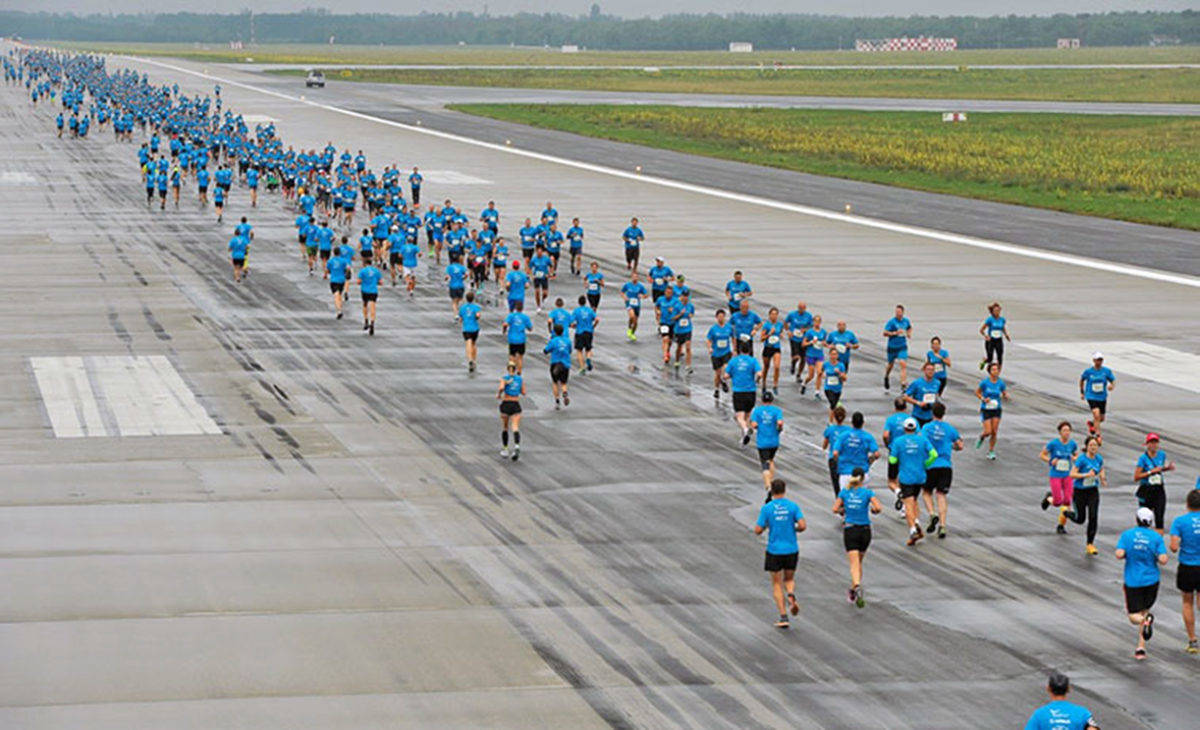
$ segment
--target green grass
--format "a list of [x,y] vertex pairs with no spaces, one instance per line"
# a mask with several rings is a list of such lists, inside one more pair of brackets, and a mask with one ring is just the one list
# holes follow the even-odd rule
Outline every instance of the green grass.
[[780,63],[806,65],[867,65],[911,64],[918,65],[1037,64],[1143,64],[1200,63],[1200,46],[1085,48],[1067,52],[1049,48],[1019,49],[965,50],[946,53],[899,52],[891,53],[859,53],[848,51],[763,51],[746,54],[734,54],[722,51],[590,51],[565,55],[557,49],[497,46],[370,46],[307,44],[262,44],[236,51],[219,44],[123,43],[44,41],[48,45],[79,50],[138,55],[170,56],[202,61],[241,63],[252,57],[256,63],[353,64],[601,65],[667,66],[680,65],[749,65]]
[[913,112],[862,112],[833,110],[717,109],[663,106],[543,105],[455,105],[455,110],[512,122],[689,153],[832,176],[1103,217],[1200,230],[1200,120],[1182,117],[1116,116],[1038,114],[971,114],[967,123],[943,123],[937,114]]
[[[647,92],[926,98],[957,98],[1131,102],[1200,103],[1200,69],[854,69],[844,70],[677,69],[665,68],[652,72],[623,69],[383,69],[366,67],[328,71],[329,78],[355,81],[431,85]],[[304,74],[299,69],[275,73]]]

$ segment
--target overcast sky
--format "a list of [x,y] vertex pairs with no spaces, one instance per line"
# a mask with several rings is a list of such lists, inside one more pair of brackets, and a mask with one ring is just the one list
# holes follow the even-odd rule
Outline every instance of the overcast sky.
[[[906,15],[966,15],[1082,13],[1116,10],[1180,10],[1197,7],[1197,0],[1008,0],[1002,3],[978,0],[823,0],[739,0],[733,9],[727,0],[656,0],[653,4],[640,0],[599,0],[605,14],[634,17],[685,12],[707,12],[728,13],[732,9],[749,13],[806,12],[851,16]],[[104,12],[162,12],[185,11],[237,12],[248,8],[256,11],[287,12],[310,6],[328,8],[339,13],[384,11],[397,14],[411,14],[424,11],[482,11],[485,4],[492,15],[520,12],[558,12],[574,15],[586,14],[593,0],[486,0],[396,0],[384,3],[373,0],[203,0],[45,0],[0,0],[0,8],[8,10],[38,10],[81,13]]]

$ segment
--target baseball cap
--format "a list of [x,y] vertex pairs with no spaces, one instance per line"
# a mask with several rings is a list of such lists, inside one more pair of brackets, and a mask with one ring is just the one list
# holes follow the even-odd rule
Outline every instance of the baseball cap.
[[1103,353],[1097,350],[1092,353],[1092,360],[1100,360],[1104,359]]
[[1158,434],[1154,432],[1149,432],[1145,437],[1145,443],[1156,442],[1160,440],[1160,438]]
[[1153,523],[1155,516],[1153,511],[1147,507],[1139,507],[1136,513],[1136,518],[1139,525],[1148,525]]
[[520,269],[520,265],[521,265],[519,260],[514,260],[512,263],[512,267],[515,271],[516,270]]
[[917,421],[913,418],[908,418],[904,420],[903,426],[905,431],[915,431],[917,428]]
[[663,262],[665,261],[664,257],[660,256],[656,256],[655,259],[656,262]]

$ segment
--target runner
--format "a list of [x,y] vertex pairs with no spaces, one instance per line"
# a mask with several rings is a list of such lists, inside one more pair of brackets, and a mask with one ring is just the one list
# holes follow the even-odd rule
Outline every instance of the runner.
[[889,463],[897,463],[899,468],[898,475],[900,494],[905,507],[905,515],[909,530],[908,546],[913,546],[925,536],[919,524],[919,509],[917,498],[927,483],[927,470],[936,461],[938,453],[928,438],[918,432],[918,421],[910,417],[904,421],[904,434],[893,442],[890,449]]
[[655,257],[655,265],[648,270],[647,275],[651,283],[651,297],[652,301],[656,301],[664,295],[666,289],[672,285],[674,281],[674,272],[670,267],[665,265],[665,259],[661,256]]
[[839,490],[847,486],[855,468],[862,468],[864,476],[864,485],[870,485],[870,465],[881,456],[878,445],[873,437],[863,429],[865,421],[862,412],[856,411],[851,415],[851,427],[841,434],[834,448],[833,457],[837,463],[838,468]]
[[[225,196],[226,194],[224,188],[218,185],[214,188],[213,201],[214,209],[217,215],[217,222],[219,223],[223,222],[223,211],[225,203]],[[148,188],[148,192],[152,192],[152,188]]]
[[473,374],[476,370],[477,348],[477,342],[480,329],[480,320],[482,313],[482,307],[475,302],[475,291],[467,291],[465,297],[467,302],[460,307],[459,312],[468,366],[468,372]]
[[1085,441],[1085,451],[1074,461],[1070,476],[1074,480],[1073,507],[1064,513],[1066,517],[1077,524],[1087,522],[1085,554],[1093,556],[1099,553],[1094,543],[1098,525],[1098,514],[1100,495],[1099,490],[1101,486],[1107,487],[1107,477],[1103,459],[1099,454],[1099,438],[1090,435]]
[[359,247],[358,251],[364,266],[373,263],[375,243],[369,228],[363,228],[359,240]]
[[918,422],[919,426],[923,426],[932,419],[932,407],[937,401],[940,384],[935,377],[935,365],[927,361],[922,367],[922,373],[923,377],[914,381],[905,389],[904,397],[913,407],[912,417]]
[[535,249],[535,255],[529,259],[529,268],[534,290],[537,313],[542,313],[542,302],[548,298],[549,280],[553,263],[544,246],[538,245]]
[[838,351],[834,348],[829,349],[829,361],[822,370],[822,377],[824,388],[824,393],[829,406],[829,422],[833,421],[835,408],[839,406],[844,385],[848,377],[844,365],[840,362]]
[[552,335],[544,346],[543,353],[549,355],[549,364],[552,392],[555,402],[555,410],[560,410],[564,401],[569,407],[568,382],[571,366],[571,343],[561,325],[555,325]]
[[675,308],[672,326],[673,337],[676,347],[674,367],[678,372],[682,359],[686,367],[686,374],[691,375],[694,371],[692,365],[692,339],[694,328],[695,307],[690,301],[690,296],[684,292],[679,298],[679,303]]
[[714,399],[719,399],[722,390],[728,392],[729,386],[724,376],[725,367],[732,357],[731,345],[733,340],[733,333],[732,326],[726,323],[726,311],[718,308],[715,312],[716,323],[710,327],[706,335],[713,373]]
[[1071,476],[1075,455],[1078,450],[1078,445],[1071,437],[1072,430],[1069,422],[1064,420],[1057,425],[1058,438],[1052,439],[1044,446],[1039,455],[1040,459],[1049,465],[1049,478],[1050,488],[1041,501],[1041,508],[1045,512],[1052,504],[1060,509],[1057,528],[1058,534],[1066,534],[1065,526],[1068,512],[1073,501],[1073,483]]
[[1007,329],[1006,318],[1001,315],[1001,307],[998,302],[994,302],[987,307],[989,315],[985,320],[978,331],[984,339],[985,351],[985,357],[979,361],[979,369],[983,370],[994,361],[1002,369],[1003,365],[1004,347],[1005,340],[1011,342],[1011,338]]
[[872,489],[863,486],[865,474],[861,468],[856,468],[852,473],[846,487],[837,493],[832,509],[835,515],[843,516],[843,542],[849,565],[851,585],[848,591],[848,600],[860,608],[865,607],[865,594],[862,587],[863,569],[863,562],[871,540],[871,513],[879,514],[882,508]]
[[622,285],[621,290],[627,315],[627,338],[631,343],[637,340],[636,332],[640,315],[641,300],[646,297],[647,291],[644,285],[639,280],[637,272],[633,272],[629,281]]
[[[574,348],[578,356],[580,375],[593,370],[592,356],[594,335],[596,327],[600,320],[594,308],[590,305],[586,296],[580,295],[578,299],[578,305],[570,316],[570,325],[574,330]],[[570,360],[568,356],[568,370],[570,366]]]
[[565,302],[562,297],[558,297],[555,301],[555,308],[550,311],[547,315],[547,330],[548,336],[553,336],[555,327],[562,326],[565,332],[569,330],[572,320],[572,311],[565,308]]
[[580,219],[577,217],[572,219],[572,224],[566,233],[566,237],[569,243],[570,265],[571,274],[578,276],[582,273],[582,256],[584,235],[584,231],[580,224]]
[[363,311],[364,321],[363,330],[368,332],[368,336],[373,336],[375,332],[376,311],[378,294],[378,287],[383,275],[381,271],[372,265],[366,265],[358,271],[357,280],[359,285],[363,304]]
[[638,219],[635,217],[631,219],[630,225],[626,228],[622,235],[624,243],[625,257],[628,272],[636,273],[639,259],[641,245],[644,241],[644,232],[640,229]]
[[494,245],[492,258],[493,278],[498,287],[503,287],[504,275],[508,267],[508,247],[505,239],[498,237]]
[[847,323],[843,320],[838,320],[835,330],[829,333],[826,339],[827,344],[837,351],[839,360],[848,375],[850,368],[853,351],[860,348],[860,344],[855,333],[847,329]]
[[[893,400],[895,412],[886,419],[881,437],[882,444],[889,449],[889,457],[891,453],[891,443],[904,434],[904,422],[910,417],[906,411],[908,403],[904,396],[899,396]],[[903,511],[903,502],[900,496],[900,490],[898,478],[898,463],[894,463],[889,459],[887,463],[887,486],[895,498],[894,507],[897,511]]]
[[416,206],[420,204],[420,200],[423,178],[419,171],[418,167],[414,166],[411,173],[408,177],[408,181],[410,186],[412,205]]
[[1068,702],[1066,698],[1070,689],[1070,684],[1067,676],[1055,671],[1048,676],[1047,689],[1051,702],[1035,710],[1025,725],[1024,730],[1086,730],[1099,728],[1090,711],[1081,706]]
[[819,400],[820,396],[818,389],[820,382],[820,374],[823,370],[824,360],[824,346],[828,333],[822,326],[822,315],[814,315],[811,327],[805,332],[802,343],[805,349],[805,361],[807,372],[801,385],[801,395],[805,394],[810,383],[814,386],[814,399]]
[[762,318],[755,312],[751,311],[749,300],[743,300],[737,310],[731,310],[730,323],[733,328],[735,337],[738,343],[746,343],[749,347],[746,353],[752,356],[754,352],[754,341],[762,324]]
[[534,255],[539,235],[538,227],[534,226],[530,218],[526,218],[523,227],[519,229],[519,236],[522,254],[527,268],[529,264],[529,261]]
[[[329,220],[327,219],[322,221],[317,233],[318,249],[318,253],[322,268],[325,269],[327,263],[332,256],[334,232],[329,226]],[[329,278],[327,268],[323,274],[323,278]]]
[[544,245],[548,255],[551,260],[550,275],[550,279],[557,279],[557,270],[561,254],[561,248],[563,240],[563,234],[557,230],[556,223],[551,222],[547,230],[544,235]]
[[731,359],[725,367],[725,380],[729,382],[732,392],[732,397],[735,420],[742,429],[741,442],[743,446],[750,442],[749,425],[749,416],[755,405],[758,384],[762,366],[750,353],[750,344],[740,340],[737,344],[738,354]]
[[1150,508],[1139,507],[1136,514],[1136,526],[1123,532],[1118,539],[1115,553],[1118,560],[1124,560],[1124,590],[1126,610],[1130,623],[1139,627],[1138,642],[1133,656],[1140,661],[1146,658],[1146,642],[1152,637],[1154,617],[1151,611],[1157,597],[1160,580],[1160,566],[1167,564],[1168,556],[1162,535],[1149,528],[1156,517]]
[[739,309],[741,301],[745,299],[750,299],[753,295],[752,289],[749,283],[744,281],[742,272],[739,270],[734,272],[733,277],[726,285],[725,289],[730,311],[735,311]]
[[762,394],[762,404],[755,407],[750,415],[749,422],[750,427],[755,433],[756,447],[758,451],[764,486],[767,491],[767,501],[771,500],[770,487],[775,478],[775,459],[780,443],[780,434],[784,428],[783,411],[773,403],[774,395],[768,391]]
[[589,305],[594,309],[598,310],[600,304],[602,291],[605,286],[605,277],[599,270],[598,262],[592,261],[589,266],[589,271],[585,277],[587,286],[587,300]]
[[512,431],[513,448],[511,452],[511,461],[518,461],[520,452],[520,425],[522,409],[519,398],[527,393],[519,371],[519,364],[513,360],[509,360],[505,374],[501,377],[496,399],[501,401],[499,406],[502,429],[501,439],[502,443],[501,457],[509,457],[509,431]]
[[790,349],[790,372],[795,375],[796,382],[801,382],[804,366],[804,350],[803,341],[805,332],[812,326],[813,320],[812,314],[807,312],[805,301],[800,301],[796,309],[785,316],[785,324],[788,330]]
[[761,507],[753,532],[759,536],[765,531],[769,531],[764,563],[764,569],[771,574],[773,598],[779,613],[779,617],[774,626],[784,630],[790,627],[788,613],[799,615],[799,607],[795,596],[794,575],[798,560],[798,546],[797,533],[805,531],[807,525],[799,505],[786,497],[786,483],[781,479],[775,479],[770,486],[770,501]]
[[1084,370],[1080,378],[1079,385],[1081,399],[1087,402],[1092,418],[1088,422],[1089,432],[1100,436],[1101,425],[1106,419],[1106,415],[1108,395],[1115,387],[1115,376],[1112,370],[1103,365],[1104,357],[1099,350],[1092,354],[1092,367]]
[[510,301],[511,310],[505,319],[502,328],[507,337],[510,362],[516,362],[516,371],[519,375],[523,370],[523,360],[526,348],[527,334],[533,330],[532,321],[523,311],[523,301]]
[[675,295],[673,286],[667,285],[661,296],[654,301],[658,323],[662,353],[663,367],[667,367],[670,362],[670,348],[674,338],[673,327],[681,302]]
[[981,433],[975,445],[977,449],[981,447],[986,438],[989,443],[989,450],[986,457],[990,460],[996,460],[995,449],[1002,412],[1002,402],[1010,400],[1005,382],[999,378],[999,366],[995,362],[989,368],[988,378],[981,380],[975,391],[975,395],[980,401],[980,408],[982,427]]
[[[927,470],[925,483],[922,489],[922,500],[931,518],[925,533],[933,534],[936,529],[938,539],[945,539],[947,531],[948,494],[951,488],[953,479],[952,458],[953,451],[961,451],[965,446],[956,428],[944,421],[946,407],[944,403],[938,402],[932,408],[933,420],[922,427],[921,434],[926,437],[937,452],[937,457]],[[936,494],[936,511],[934,504],[934,494]]]
[[826,452],[831,484],[835,498],[840,493],[841,488],[838,471],[838,462],[834,455],[834,450],[840,438],[850,427],[844,424],[847,413],[843,406],[839,405],[833,409],[833,421],[824,429],[823,436],[822,449]]
[[521,260],[514,260],[511,265],[513,269],[505,276],[505,289],[507,293],[507,304],[509,313],[523,308],[526,288],[529,282],[529,278],[521,269]]
[[[762,356],[763,366],[762,388],[764,395],[767,391],[767,381],[773,374],[772,393],[778,395],[778,384],[780,376],[782,339],[784,331],[784,322],[779,319],[779,310],[775,307],[771,307],[768,312],[767,321],[763,323],[758,337],[763,344]],[[736,272],[734,280],[728,283],[727,287],[740,282],[740,272]],[[747,283],[744,292],[750,291]]]
[[[457,321],[459,312],[466,289],[466,278],[468,274],[468,270],[460,261],[452,259],[445,269],[445,280],[447,284],[448,294],[451,301],[452,316]],[[404,248],[411,247],[420,250],[415,244],[406,243]],[[406,282],[409,278],[408,270],[406,266]]]
[[1197,486],[1187,494],[1186,501],[1188,512],[1175,518],[1170,527],[1170,550],[1179,556],[1176,584],[1182,595],[1182,617],[1188,637],[1187,652],[1191,654],[1200,653],[1195,626],[1196,593],[1200,591],[1200,479],[1197,479]]
[[908,340],[912,335],[912,323],[905,314],[905,306],[898,304],[895,308],[894,316],[885,323],[883,334],[887,339],[886,343],[887,361],[884,377],[884,391],[890,391],[890,375],[898,362],[900,372],[901,390],[907,390],[907,348]]
[[343,304],[346,291],[347,280],[351,272],[351,261],[340,254],[343,247],[339,247],[339,254],[332,257],[326,264],[330,288],[333,298],[336,312],[335,319],[339,320],[343,318]]
[[1159,434],[1151,432],[1145,438],[1145,451],[1139,457],[1135,466],[1134,481],[1139,485],[1136,494],[1140,506],[1149,508],[1154,518],[1154,527],[1161,535],[1163,531],[1166,505],[1165,473],[1175,471],[1175,463],[1169,460],[1159,447]]
[[234,283],[241,283],[250,241],[240,233],[235,232],[234,236],[230,240],[227,247],[230,254],[233,273]]
[[948,350],[944,349],[940,337],[934,336],[930,341],[930,349],[926,352],[925,362],[933,364],[935,377],[939,385],[938,393],[939,397],[943,394],[948,382],[948,376],[947,369],[951,367],[950,356]]

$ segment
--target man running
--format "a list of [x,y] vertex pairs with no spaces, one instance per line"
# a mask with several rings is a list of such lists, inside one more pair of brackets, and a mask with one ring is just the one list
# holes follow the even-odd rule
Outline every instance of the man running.
[[1161,534],[1163,531],[1166,505],[1165,474],[1175,470],[1175,465],[1159,447],[1160,436],[1152,432],[1145,436],[1145,450],[1139,457],[1135,466],[1134,480],[1138,485],[1136,495],[1140,506],[1148,508],[1153,513],[1155,529]]
[[738,309],[731,312],[730,321],[734,331],[735,338],[739,344],[744,343],[749,344],[748,354],[753,355],[754,350],[753,343],[762,325],[762,317],[751,310],[749,300],[742,300]]
[[639,280],[636,270],[631,275],[630,280],[621,286],[621,291],[627,316],[627,338],[631,343],[637,340],[636,332],[640,315],[641,301],[647,294],[646,287]]
[[571,273],[578,277],[581,274],[582,268],[582,258],[584,235],[584,231],[580,224],[580,219],[577,217],[572,219],[572,224],[566,233],[566,237],[569,243],[570,265]]
[[1073,501],[1073,482],[1070,476],[1078,446],[1071,436],[1072,431],[1070,423],[1064,420],[1057,425],[1058,437],[1047,442],[1039,455],[1040,459],[1049,465],[1049,488],[1041,502],[1041,507],[1044,512],[1052,505],[1059,507],[1057,533],[1065,534],[1066,515]]
[[[762,358],[764,368],[762,380],[763,393],[767,392],[768,380],[773,374],[772,392],[778,395],[778,384],[780,376],[782,338],[784,330],[784,322],[779,319],[779,310],[772,306],[768,312],[767,320],[763,323],[759,334],[759,338],[763,345]],[[736,283],[736,279],[729,284]]]
[[730,311],[737,311],[740,307],[740,302],[744,299],[749,299],[754,295],[750,284],[743,279],[743,273],[739,270],[734,272],[733,277],[725,286],[725,292],[728,302]]
[[461,325],[468,365],[468,372],[473,374],[476,370],[477,348],[477,342],[480,329],[480,320],[483,308],[475,302],[475,291],[467,291],[466,296],[466,302],[460,307],[458,315]]
[[741,442],[743,446],[750,442],[749,417],[755,405],[758,382],[760,378],[761,364],[750,353],[750,345],[746,342],[737,342],[737,354],[729,361],[725,368],[725,377],[731,387],[735,420],[742,429]]
[[235,283],[241,283],[247,257],[249,244],[249,240],[244,236],[239,233],[235,233],[228,243],[228,249],[232,266],[233,276]]
[[833,456],[838,468],[839,489],[846,487],[855,469],[862,469],[864,476],[864,485],[870,485],[870,465],[880,457],[879,447],[873,436],[864,430],[865,418],[861,411],[855,411],[851,417],[851,427],[842,433],[834,447]]
[[850,369],[853,351],[860,348],[860,344],[856,335],[853,331],[848,330],[846,320],[838,320],[835,329],[826,336],[826,344],[837,351],[839,360],[848,374]]
[[674,281],[674,273],[672,269],[665,264],[665,259],[661,256],[655,257],[655,264],[648,270],[647,275],[651,283],[651,297],[652,301],[656,301],[664,295],[666,289],[672,285]]
[[814,315],[812,325],[804,334],[802,344],[805,351],[806,374],[801,385],[801,395],[805,394],[810,383],[814,386],[814,399],[820,400],[819,386],[820,382],[820,374],[823,370],[825,354],[824,344],[829,333],[822,327],[822,319],[821,315]]
[[905,314],[905,306],[898,304],[895,308],[894,316],[885,323],[883,332],[886,342],[887,363],[884,376],[884,391],[890,391],[890,375],[895,365],[899,364],[901,389],[905,390],[907,386],[907,348],[908,340],[912,335],[912,323]]
[[824,367],[822,376],[824,393],[829,407],[829,422],[833,421],[834,410],[840,403],[844,385],[848,377],[844,366],[839,359],[839,352],[835,349],[831,348],[829,352],[829,361]]
[[804,366],[804,348],[803,343],[805,332],[812,326],[813,320],[812,314],[808,312],[804,301],[799,301],[796,309],[785,316],[785,324],[788,331],[790,350],[790,372],[795,375],[796,382],[801,382]]
[[505,287],[507,294],[507,304],[509,313],[523,308],[525,297],[526,288],[529,282],[529,278],[521,269],[521,260],[513,260],[512,269],[505,277]]
[[502,329],[507,337],[508,349],[510,361],[516,363],[516,371],[519,375],[523,370],[523,360],[526,348],[527,336],[533,329],[532,321],[523,311],[523,301],[510,301],[512,309],[506,317]]
[[889,462],[898,463],[898,479],[900,486],[900,495],[904,503],[906,520],[909,530],[908,546],[913,546],[925,536],[919,524],[919,509],[917,498],[927,481],[927,470],[936,460],[938,453],[928,438],[918,432],[918,424],[916,419],[909,417],[904,423],[904,433],[892,445],[890,449]]
[[926,352],[925,362],[934,365],[934,374],[939,383],[938,397],[942,395],[947,385],[948,379],[947,369],[951,367],[949,351],[943,348],[941,338],[934,336],[930,341],[930,349]]
[[529,268],[534,290],[537,313],[542,313],[542,302],[549,297],[548,290],[552,264],[551,258],[547,255],[546,250],[543,246],[539,245],[535,249],[535,255],[529,259]]
[[638,218],[632,218],[629,226],[623,231],[622,238],[624,243],[625,257],[628,272],[636,273],[640,256],[641,245],[644,241],[644,233],[639,226]]
[[1124,560],[1124,590],[1126,609],[1130,623],[1139,627],[1138,642],[1133,656],[1139,661],[1147,658],[1146,643],[1153,634],[1154,615],[1151,611],[1157,597],[1160,581],[1160,566],[1165,565],[1169,559],[1163,537],[1150,527],[1156,517],[1148,507],[1139,507],[1136,514],[1136,526],[1123,532],[1118,539],[1115,554],[1118,560]]
[[1176,584],[1182,595],[1182,617],[1188,637],[1187,652],[1191,654],[1200,653],[1195,626],[1196,595],[1200,590],[1200,479],[1197,479],[1197,487],[1187,493],[1186,502],[1188,512],[1175,518],[1170,526],[1170,550],[1179,556]]
[[686,366],[686,372],[689,376],[694,372],[692,365],[692,339],[694,328],[695,307],[690,301],[690,296],[686,292],[679,297],[679,303],[674,310],[672,325],[672,333],[676,349],[674,363],[675,371],[679,370],[682,360]]
[[1104,357],[1099,350],[1092,354],[1092,367],[1084,370],[1080,377],[1079,386],[1081,399],[1086,402],[1090,410],[1092,418],[1088,422],[1089,432],[1099,435],[1102,423],[1106,420],[1106,415],[1108,395],[1115,387],[1115,376],[1112,370],[1103,365]]
[[932,419],[932,406],[937,402],[940,385],[935,376],[935,366],[927,361],[922,368],[923,377],[913,382],[905,389],[904,396],[907,402],[913,406],[912,417],[917,420],[919,426],[923,426]]
[[724,377],[725,366],[732,358],[733,329],[726,321],[726,311],[718,308],[715,312],[716,323],[709,328],[706,335],[713,374],[714,398],[719,399],[722,390],[728,392],[729,387]]
[[[946,407],[944,403],[938,402],[932,408],[933,420],[922,427],[921,434],[927,438],[938,455],[926,472],[926,480],[922,490],[922,500],[931,518],[925,533],[933,534],[936,529],[938,539],[945,539],[947,531],[948,494],[951,488],[953,479],[952,460],[952,451],[961,451],[964,447],[963,440],[955,427],[944,421]],[[933,502],[936,494],[936,510]]]
[[[454,319],[458,319],[458,314],[466,289],[466,278],[468,274],[468,270],[460,261],[452,259],[445,269],[445,279],[451,304]],[[404,245],[416,247],[415,244],[407,243]]]
[[[580,295],[578,299],[578,305],[572,312],[570,316],[570,325],[574,330],[574,348],[578,356],[580,374],[593,370],[592,355],[595,330],[600,320],[595,310],[589,303],[585,295]],[[568,358],[568,368],[571,366]]]
[[784,427],[783,411],[773,403],[775,396],[768,390],[762,397],[762,404],[755,407],[750,415],[749,422],[750,428],[754,431],[764,485],[768,493],[767,499],[770,499],[770,486],[775,477],[775,459],[780,443],[780,435]]
[[372,265],[367,265],[360,269],[357,277],[363,305],[363,313],[364,319],[363,330],[368,332],[368,336],[373,336],[375,332],[376,309],[378,296],[378,287],[383,275],[379,269]]
[[794,575],[798,562],[798,541],[796,535],[806,530],[806,521],[798,504],[786,497],[786,483],[781,479],[776,479],[770,484],[771,500],[761,507],[758,518],[753,529],[756,535],[761,535],[765,530],[769,533],[765,552],[764,569],[771,574],[773,598],[780,616],[775,624],[775,628],[786,629],[790,627],[788,613],[798,615],[799,609],[795,594]]
[[[909,417],[907,411],[907,401],[902,395],[893,400],[895,412],[886,419],[881,437],[882,444],[889,449],[889,457],[891,452],[891,443],[904,434],[904,423]],[[887,463],[887,486],[895,498],[894,507],[897,511],[903,510],[903,502],[901,498],[898,477],[898,463],[894,463],[889,459]]]
[[343,316],[343,303],[346,292],[347,282],[351,272],[351,261],[342,255],[340,250],[349,246],[339,246],[339,255],[332,257],[326,264],[330,288],[333,297],[336,315],[334,319],[341,320]]
[[571,366],[571,343],[561,325],[555,325],[552,335],[544,346],[543,353],[549,355],[549,364],[552,392],[555,402],[555,410],[560,410],[564,401],[569,407],[568,382]]
[[1067,676],[1055,671],[1049,675],[1046,689],[1051,701],[1033,712],[1023,730],[1098,730],[1099,726],[1094,720],[1091,712],[1084,707],[1068,702],[1066,698],[1070,689],[1070,684]]
[[863,569],[863,562],[871,540],[871,513],[881,513],[882,508],[872,489],[863,486],[865,474],[861,468],[856,468],[846,486],[837,493],[832,507],[834,514],[843,516],[843,543],[848,559],[851,585],[848,591],[848,600],[860,608],[865,607],[865,594],[862,587]]

